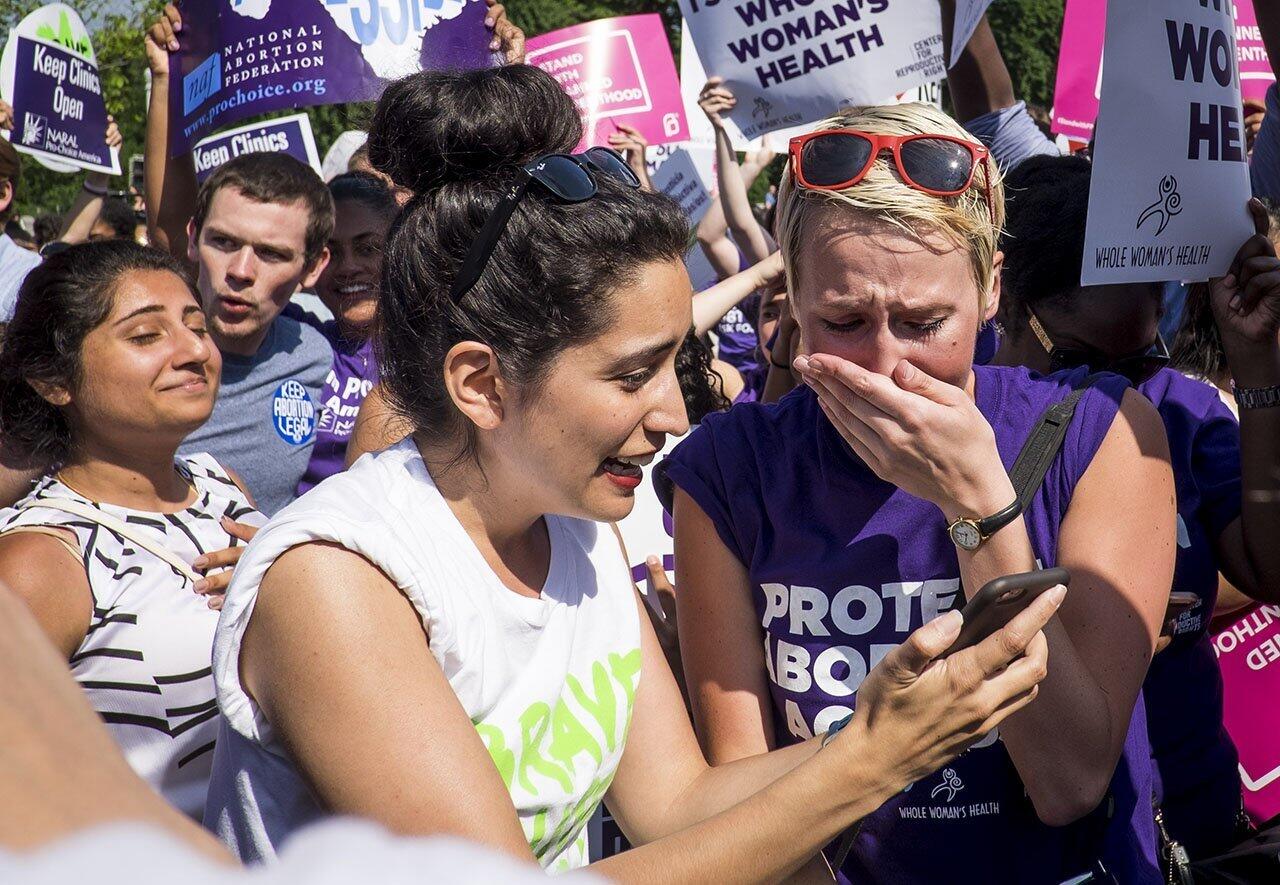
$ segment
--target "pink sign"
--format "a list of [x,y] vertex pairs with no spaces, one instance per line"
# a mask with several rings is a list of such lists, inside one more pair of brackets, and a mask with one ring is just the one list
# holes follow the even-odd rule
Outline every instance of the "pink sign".
[[1280,705],[1274,701],[1280,694],[1280,605],[1259,605],[1212,636],[1224,684],[1224,724],[1238,750],[1245,809],[1254,823],[1262,823],[1280,814]]
[[1252,0],[1235,0],[1236,26],[1235,31],[1242,95],[1243,100],[1263,102],[1266,90],[1276,80],[1256,20]]
[[689,133],[676,69],[665,29],[657,13],[598,20],[535,37],[527,42],[527,62],[550,73],[576,102],[583,121],[585,137],[579,149],[606,144],[620,122],[637,128],[652,146],[689,140]]
[[1097,118],[1101,85],[1101,68],[1106,16],[1106,0],[1068,0],[1065,10],[1055,90],[1051,129],[1072,139],[1087,141],[1092,137],[1094,123]]
[[[1052,130],[1082,142],[1091,139],[1097,115],[1101,84],[1102,49],[1105,30],[1106,0],[1068,0],[1065,12],[1054,98]],[[1266,89],[1276,81],[1256,21],[1252,0],[1236,0],[1235,7],[1237,55],[1243,100],[1263,102]]]

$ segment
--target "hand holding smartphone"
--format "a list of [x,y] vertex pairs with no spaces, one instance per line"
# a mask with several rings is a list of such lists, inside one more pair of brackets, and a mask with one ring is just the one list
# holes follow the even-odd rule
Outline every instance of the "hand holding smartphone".
[[1018,614],[1025,609],[1041,594],[1057,585],[1069,586],[1071,575],[1065,568],[1056,567],[996,578],[985,585],[962,607],[964,622],[959,635],[943,657],[978,644],[1005,626]]

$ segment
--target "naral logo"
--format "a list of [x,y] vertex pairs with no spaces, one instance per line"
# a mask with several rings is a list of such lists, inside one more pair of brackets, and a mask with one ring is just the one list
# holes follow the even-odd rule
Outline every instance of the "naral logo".
[[276,431],[280,438],[291,445],[301,445],[311,440],[316,429],[316,411],[314,403],[304,385],[292,379],[281,384],[274,393],[272,404],[272,415]]
[[47,119],[43,116],[24,111],[24,122],[21,140],[24,145],[33,145],[42,144],[47,127]]

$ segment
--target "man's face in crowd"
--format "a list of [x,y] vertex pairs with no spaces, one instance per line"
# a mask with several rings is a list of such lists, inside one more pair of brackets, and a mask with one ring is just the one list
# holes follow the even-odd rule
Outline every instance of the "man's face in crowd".
[[797,256],[797,285],[790,304],[802,332],[802,352],[837,355],[877,374],[889,375],[903,358],[933,377],[956,386],[964,386],[969,377],[979,324],[995,315],[999,294],[998,285],[989,295],[986,313],[980,310],[981,299],[972,276],[969,254],[938,234],[916,238],[889,224],[843,210],[828,208],[815,221]]
[[306,204],[301,200],[290,203],[264,203],[249,199],[236,187],[226,186],[214,193],[203,226],[198,232],[190,225],[189,259],[198,264],[198,292],[217,345],[227,352],[251,356],[260,347],[272,322],[299,288],[312,286],[328,262],[327,248],[310,266],[305,261],[305,238],[309,216]]

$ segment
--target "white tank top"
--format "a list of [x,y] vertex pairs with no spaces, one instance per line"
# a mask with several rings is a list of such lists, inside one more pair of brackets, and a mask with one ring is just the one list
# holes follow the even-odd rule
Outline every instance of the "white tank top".
[[[551,567],[540,598],[521,597],[501,584],[440,495],[411,438],[383,452],[361,458],[351,469],[328,479],[276,515],[251,544],[235,571],[214,644],[214,673],[223,716],[204,821],[245,861],[273,858],[288,834],[325,814],[269,724],[239,682],[239,650],[264,573],[285,550],[314,540],[335,543],[358,553],[381,570],[411,602],[426,629],[430,649],[476,729],[506,785],[534,856],[549,870],[569,870],[587,863],[587,823],[609,785],[622,755],[640,674],[639,616],[636,598],[618,542],[608,526],[570,518],[546,516],[551,545]],[[334,654],[361,654],[359,649],[335,649]]]
[[0,511],[0,532],[20,526],[57,526],[75,531],[92,595],[93,611],[86,637],[70,659],[71,672],[121,748],[133,769],[177,808],[199,820],[203,811],[217,727],[217,711],[209,658],[219,614],[208,607],[206,598],[195,593],[189,578],[156,555],[84,517],[34,505],[42,499],[67,499],[101,510],[189,564],[198,556],[241,544],[218,521],[224,515],[253,526],[266,522],[213,457],[200,453],[175,462],[176,469],[195,486],[199,497],[188,509],[170,514],[139,511],[88,500],[54,477],[47,475],[19,505]]

